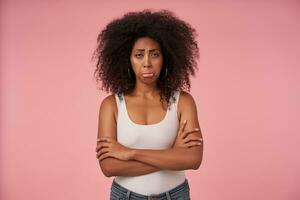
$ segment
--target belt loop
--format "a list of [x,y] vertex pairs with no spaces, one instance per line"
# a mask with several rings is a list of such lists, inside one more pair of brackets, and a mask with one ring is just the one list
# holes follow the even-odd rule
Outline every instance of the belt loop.
[[171,198],[169,192],[168,191],[166,192],[167,200],[171,200]]
[[126,196],[126,200],[130,200],[130,193],[131,193],[128,189]]

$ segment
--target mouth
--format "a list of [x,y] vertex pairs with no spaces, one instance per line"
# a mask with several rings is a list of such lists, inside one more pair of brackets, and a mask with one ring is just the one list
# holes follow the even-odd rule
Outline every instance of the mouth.
[[149,78],[154,76],[154,73],[142,73],[142,76],[146,78]]

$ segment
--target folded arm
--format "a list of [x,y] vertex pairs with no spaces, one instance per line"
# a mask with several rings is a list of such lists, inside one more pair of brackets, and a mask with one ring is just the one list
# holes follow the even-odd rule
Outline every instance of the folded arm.
[[174,148],[163,150],[158,150],[138,149],[134,149],[133,158],[133,160],[137,160],[148,164],[153,165],[159,168],[167,170],[181,170],[194,169],[198,169],[201,161],[199,156],[197,156],[197,152],[199,147],[192,147],[190,148]]
[[161,170],[160,168],[138,161],[131,160],[127,161],[125,161],[114,158],[108,157],[110,158],[106,158],[99,162],[103,172],[106,177],[117,176],[136,176],[148,174],[154,172]]

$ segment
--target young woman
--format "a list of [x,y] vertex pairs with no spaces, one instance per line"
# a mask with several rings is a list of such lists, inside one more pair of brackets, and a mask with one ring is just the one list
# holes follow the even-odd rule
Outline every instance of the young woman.
[[186,200],[190,199],[190,188],[184,170],[192,169],[197,170],[202,162],[203,142],[198,120],[196,105],[192,96],[184,90],[190,91],[190,75],[194,75],[197,65],[195,60],[198,56],[198,47],[195,40],[196,32],[190,25],[176,17],[172,12],[165,10],[154,12],[148,9],[139,12],[129,12],[121,18],[112,20],[98,36],[98,45],[94,55],[98,59],[95,72],[96,78],[102,82],[102,89],[112,93],[103,100],[100,106],[97,142],[96,150],[102,172],[108,177],[115,177],[112,182],[110,200],[124,199],[139,200],[147,199],[174,200],[178,199]]

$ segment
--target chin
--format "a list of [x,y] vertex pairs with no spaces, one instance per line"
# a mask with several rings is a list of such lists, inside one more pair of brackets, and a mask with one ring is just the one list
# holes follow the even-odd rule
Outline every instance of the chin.
[[151,84],[157,82],[157,77],[154,77],[150,79],[149,77],[149,79],[145,78],[142,77],[140,80],[142,82],[147,84]]

